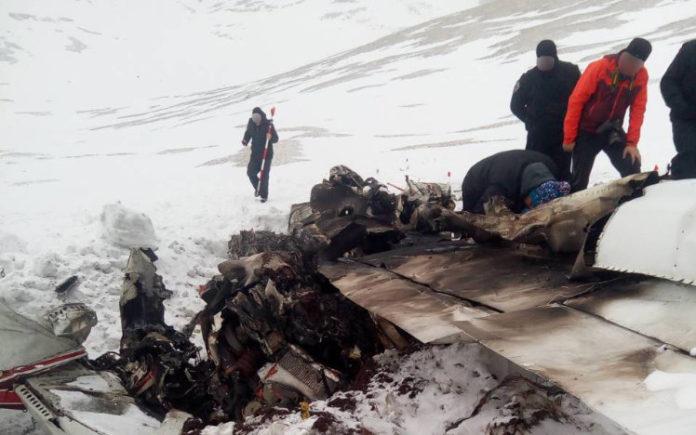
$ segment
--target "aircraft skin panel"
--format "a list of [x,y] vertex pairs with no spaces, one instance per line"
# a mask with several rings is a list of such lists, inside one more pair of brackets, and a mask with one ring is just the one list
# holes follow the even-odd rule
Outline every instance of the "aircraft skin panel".
[[696,194],[696,179],[664,182],[646,188],[644,196],[625,203],[617,209],[607,223],[598,242],[594,267],[623,272],[638,273],[690,284],[696,284]]

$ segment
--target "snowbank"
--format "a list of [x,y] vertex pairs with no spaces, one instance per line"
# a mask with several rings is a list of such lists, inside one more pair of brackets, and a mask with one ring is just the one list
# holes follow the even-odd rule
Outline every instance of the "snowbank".
[[149,248],[156,249],[159,241],[155,233],[154,227],[150,218],[145,214],[136,212],[125,207],[119,203],[114,204],[108,204],[104,206],[101,216],[101,220],[105,238],[110,242],[116,246],[124,248]]

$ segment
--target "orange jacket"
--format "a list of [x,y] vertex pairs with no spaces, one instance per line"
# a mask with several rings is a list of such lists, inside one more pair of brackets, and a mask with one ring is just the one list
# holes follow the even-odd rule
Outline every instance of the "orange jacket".
[[636,147],[640,137],[640,130],[643,122],[647,101],[648,74],[646,69],[642,68],[633,79],[622,79],[618,70],[618,55],[610,55],[590,64],[582,75],[569,99],[568,107],[564,123],[564,143],[572,143],[576,141],[579,129],[593,134],[605,121],[616,120],[623,122],[627,110],[630,105],[629,127],[627,133],[627,145]]

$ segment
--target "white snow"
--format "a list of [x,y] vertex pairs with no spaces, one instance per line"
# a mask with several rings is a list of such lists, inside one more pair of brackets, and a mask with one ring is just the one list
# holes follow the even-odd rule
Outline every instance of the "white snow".
[[160,427],[160,422],[152,417],[148,416],[134,404],[130,404],[119,414],[108,414],[97,409],[91,409],[95,406],[91,403],[94,399],[90,396],[84,393],[78,391],[60,390],[51,390],[51,392],[60,398],[61,405],[70,410],[70,415],[92,428],[102,433],[115,434],[139,434],[152,433]]
[[[647,64],[651,77],[648,107],[640,146],[644,168],[665,167],[673,152],[668,112],[659,94],[659,80],[683,41],[696,37],[696,1],[647,0],[626,10],[625,2],[528,2],[440,0],[329,1],[321,0],[133,2],[126,7],[117,2],[34,2],[7,0],[0,3],[0,111],[2,135],[0,146],[0,301],[33,318],[64,302],[84,302],[96,311],[100,321],[85,344],[92,356],[117,348],[120,336],[118,301],[129,245],[157,245],[158,269],[174,296],[166,304],[166,320],[181,328],[202,305],[195,288],[216,273],[216,264],[224,258],[229,235],[245,228],[284,230],[290,204],[308,199],[310,187],[325,176],[332,165],[342,163],[365,175],[402,186],[405,174],[419,180],[449,181],[457,188],[467,169],[482,157],[501,150],[524,147],[524,127],[509,114],[509,96],[518,77],[534,63],[534,47],[540,38],[555,38],[561,58],[586,66],[591,60],[624,46],[633,36],[644,35],[653,41],[654,51]],[[277,127],[281,137],[271,175],[271,202],[262,205],[254,201],[239,140],[252,107],[278,105]],[[592,183],[617,177],[605,156],[598,157]],[[53,293],[54,286],[71,275],[80,276],[80,286],[63,297]]]
[[147,215],[130,210],[126,208],[120,203],[108,204],[104,206],[101,216],[104,238],[116,246],[124,248],[149,248],[156,249],[158,244],[158,240],[151,220]]
[[79,377],[74,381],[67,384],[66,385],[71,387],[75,387],[79,389],[84,391],[99,392],[109,392],[110,388],[108,383],[102,376],[96,375],[88,375]]
[[[486,364],[487,358],[478,344],[457,344],[446,347],[431,347],[403,356],[395,352],[387,352],[376,357],[380,370],[372,379],[365,391],[351,391],[338,393],[328,400],[311,402],[310,417],[303,420],[299,410],[292,410],[289,414],[271,419],[259,425],[252,433],[261,435],[284,434],[308,434],[319,417],[318,413],[328,413],[340,422],[337,433],[364,429],[377,434],[443,434],[451,425],[471,415],[447,434],[485,434],[488,425],[510,421],[510,409],[532,405],[532,400],[521,392],[530,388],[514,390],[507,396],[503,388],[491,395],[491,405],[484,405],[479,412],[472,416],[479,402],[488,391],[497,388],[509,373],[502,370],[495,372]],[[621,433],[614,428],[606,425],[575,399],[564,395],[556,401],[564,414],[565,422],[546,420],[531,429],[531,433],[540,434],[598,434]],[[227,435],[234,427],[233,423],[207,428],[203,435]],[[355,404],[355,411],[340,403],[346,400]]]
[[674,401],[677,407],[681,409],[696,409],[696,373],[669,373],[659,370],[655,370],[644,381],[647,389],[650,391],[667,391],[673,394]]
[[56,278],[58,275],[58,267],[60,263],[60,259],[56,253],[47,253],[37,258],[34,262],[34,267],[33,272],[38,276],[44,278]]

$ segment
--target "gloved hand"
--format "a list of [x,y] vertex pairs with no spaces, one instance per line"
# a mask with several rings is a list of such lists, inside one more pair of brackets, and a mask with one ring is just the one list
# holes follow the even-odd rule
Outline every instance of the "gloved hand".
[[564,143],[562,146],[564,151],[568,153],[572,152],[574,150],[575,146],[575,142],[571,142],[573,143]]
[[241,142],[243,146],[247,146],[248,144],[248,143],[242,140]]
[[628,155],[630,157],[633,164],[634,164],[641,161],[641,156],[639,151],[636,146],[632,146],[628,145],[624,148],[623,154],[623,158],[626,159]]

